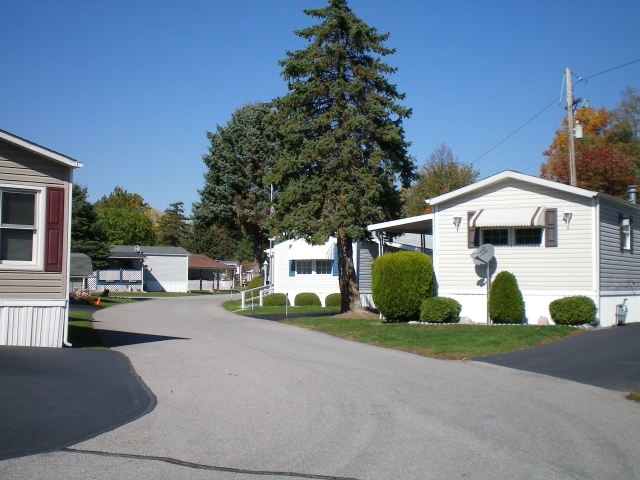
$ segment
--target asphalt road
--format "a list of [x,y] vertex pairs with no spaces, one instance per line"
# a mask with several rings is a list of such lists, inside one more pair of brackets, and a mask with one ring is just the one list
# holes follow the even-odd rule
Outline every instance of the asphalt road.
[[0,350],[0,460],[24,455],[57,450],[100,434],[140,417],[153,409],[156,403],[155,397],[141,381],[124,355],[111,351],[47,348],[8,347],[3,345]]
[[617,391],[626,392],[640,388],[640,324],[630,324],[619,327],[592,331],[557,342],[530,349],[501,354],[475,359],[479,361],[521,370],[538,373]]
[[204,296],[154,300],[109,308],[96,313],[97,324],[116,343],[120,330],[126,339],[150,338],[147,342],[120,341],[115,349],[127,355],[139,375],[159,399],[155,410],[135,421],[73,446],[73,450],[0,461],[0,478],[214,478],[219,479],[296,478],[418,479],[433,478],[640,478],[640,405],[626,400],[623,393],[543,375],[501,367],[482,362],[442,361],[349,341],[292,326],[229,314],[218,305],[225,298]]

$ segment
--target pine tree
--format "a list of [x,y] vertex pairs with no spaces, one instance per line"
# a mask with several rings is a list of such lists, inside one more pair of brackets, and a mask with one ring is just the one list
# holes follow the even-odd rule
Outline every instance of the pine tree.
[[180,246],[187,235],[187,218],[184,214],[184,202],[173,202],[164,212],[158,222],[157,231],[158,245],[167,246]]
[[270,185],[263,182],[265,174],[272,166],[278,146],[268,105],[259,102],[238,108],[224,126],[218,125],[215,132],[206,132],[210,143],[207,154],[202,156],[207,168],[203,190],[199,190],[200,201],[193,204],[193,214],[195,223],[200,231],[215,225],[229,232],[237,239],[248,237],[251,245],[251,254],[256,262],[261,263],[264,249],[268,246],[265,223],[269,214],[270,200]]
[[288,94],[273,101],[282,139],[282,149],[268,179],[278,190],[276,207],[272,225],[276,235],[301,237],[314,244],[323,244],[331,234],[337,236],[340,292],[342,296],[342,311],[361,309],[352,254],[352,241],[368,239],[367,225],[396,218],[401,215],[402,204],[397,182],[408,188],[415,169],[414,162],[408,154],[402,122],[412,112],[397,102],[405,98],[387,78],[397,70],[380,59],[395,52],[383,44],[389,37],[388,33],[381,34],[361,20],[349,9],[345,0],[330,0],[328,7],[303,11],[308,15],[321,20],[319,24],[294,32],[310,44],[304,49],[286,53],[286,58],[280,61],[283,77],[288,83]]
[[71,251],[88,255],[91,258],[93,269],[103,269],[108,267],[108,258],[110,254],[109,245],[101,224],[95,211],[94,205],[88,201],[88,187],[74,184],[72,190],[72,215],[71,238]]

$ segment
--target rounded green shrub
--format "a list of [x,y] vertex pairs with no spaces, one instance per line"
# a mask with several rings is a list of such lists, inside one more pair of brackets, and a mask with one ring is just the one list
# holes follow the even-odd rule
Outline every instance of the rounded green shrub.
[[376,307],[388,321],[403,321],[419,318],[422,300],[433,296],[434,284],[434,277],[432,261],[428,255],[418,252],[402,251],[394,253],[388,253],[378,257],[374,261],[372,267],[372,296]]
[[246,288],[246,289],[250,289],[260,287],[264,285],[264,280],[260,277],[254,277],[249,283]]
[[503,271],[498,274],[490,287],[489,302],[489,314],[490,318],[494,323],[509,324],[517,324],[522,323],[525,311],[525,304],[515,276],[509,272]]
[[328,295],[325,300],[325,306],[328,307],[341,307],[341,294],[339,293],[334,293]]
[[423,300],[421,305],[420,320],[428,322],[437,323],[453,322],[458,319],[461,309],[461,304],[454,299],[446,297],[433,297]]
[[321,306],[320,300],[317,294],[313,293],[298,293],[295,298],[295,306]]
[[597,310],[595,303],[591,298],[584,296],[571,296],[552,301],[549,305],[549,309],[553,322],[559,325],[576,325],[594,322]]
[[273,293],[268,295],[263,298],[263,306],[286,306],[286,295],[283,293]]

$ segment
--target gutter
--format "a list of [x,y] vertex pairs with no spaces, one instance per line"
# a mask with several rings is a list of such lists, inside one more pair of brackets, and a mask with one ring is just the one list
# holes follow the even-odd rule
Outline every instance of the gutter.
[[67,255],[66,264],[66,271],[64,292],[66,293],[65,298],[65,302],[66,306],[65,311],[65,321],[64,328],[63,345],[67,347],[72,347],[72,344],[68,340],[69,316],[69,285],[70,281],[71,237],[72,213],[72,202],[73,180],[73,169],[69,169],[69,174],[67,208],[68,213],[67,218],[68,225],[67,228],[67,235],[68,247],[66,250]]

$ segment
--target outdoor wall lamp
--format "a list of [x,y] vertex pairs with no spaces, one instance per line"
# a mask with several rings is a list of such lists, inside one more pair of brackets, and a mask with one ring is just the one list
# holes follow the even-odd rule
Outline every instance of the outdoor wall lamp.
[[461,224],[462,218],[461,216],[454,216],[453,219],[453,224],[455,225],[456,229],[457,230]]
[[568,226],[571,221],[572,219],[572,213],[570,212],[564,212],[563,215],[563,220]]

